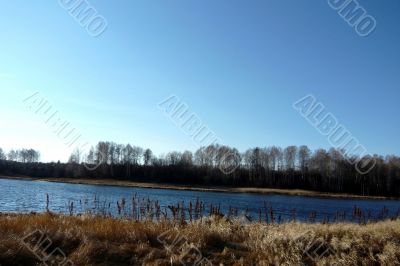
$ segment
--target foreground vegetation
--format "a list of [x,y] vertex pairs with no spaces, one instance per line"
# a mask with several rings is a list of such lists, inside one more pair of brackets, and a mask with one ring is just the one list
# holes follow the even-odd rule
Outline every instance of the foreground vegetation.
[[[204,265],[253,265],[335,265],[393,265],[400,265],[400,221],[387,221],[362,225],[348,223],[334,224],[309,224],[305,223],[267,224],[254,223],[248,224],[212,217],[190,222],[175,222],[166,220],[157,222],[147,221],[137,221],[91,216],[65,216],[46,213],[42,214],[0,214],[0,265],[35,265],[43,263],[42,258],[49,266],[52,258],[60,260],[60,256],[47,256],[58,247],[68,259],[69,265],[182,265],[181,261],[191,266],[197,261]],[[32,242],[40,240],[31,238],[34,232],[46,235],[51,241],[51,248],[44,249],[45,244],[32,247]]]

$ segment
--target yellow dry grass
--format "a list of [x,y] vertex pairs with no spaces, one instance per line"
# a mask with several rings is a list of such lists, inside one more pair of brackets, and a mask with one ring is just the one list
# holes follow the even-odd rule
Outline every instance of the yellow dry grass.
[[[254,224],[241,224],[236,221],[217,220],[213,218],[184,224],[167,221],[163,222],[139,222],[109,218],[84,216],[74,217],[49,214],[0,214],[0,265],[40,265],[41,261],[24,243],[23,237],[36,230],[43,232],[51,239],[53,248],[59,247],[75,265],[180,265],[179,248],[170,248],[175,236],[181,236],[187,243],[192,244],[214,265],[400,265],[400,221],[387,221],[364,225],[346,223],[338,224],[320,224],[290,223],[278,225]],[[190,262],[186,265],[192,265],[197,256],[189,252],[185,258]],[[170,250],[158,240],[160,235],[167,231],[169,238],[163,238]]]

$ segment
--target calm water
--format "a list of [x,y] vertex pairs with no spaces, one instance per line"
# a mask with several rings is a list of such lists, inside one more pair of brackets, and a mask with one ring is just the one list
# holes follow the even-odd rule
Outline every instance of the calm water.
[[156,189],[87,185],[48,182],[40,181],[31,181],[0,179],[0,212],[41,212],[46,210],[46,192],[50,197],[50,210],[55,212],[68,213],[68,203],[73,201],[77,212],[84,209],[82,202],[88,202],[89,207],[96,197],[103,204],[112,206],[114,215],[116,211],[116,202],[125,198],[128,204],[135,194],[142,198],[148,198],[159,201],[162,209],[169,205],[176,205],[178,201],[183,201],[187,204],[190,201],[194,202],[198,198],[204,202],[207,210],[210,204],[216,205],[220,204],[222,213],[226,213],[230,206],[243,211],[247,209],[250,215],[258,221],[258,210],[264,207],[265,202],[273,207],[275,217],[281,215],[281,219],[289,219],[292,208],[296,210],[297,219],[302,220],[307,219],[312,211],[317,211],[317,221],[328,215],[331,219],[337,211],[345,211],[349,217],[355,205],[366,212],[370,211],[372,216],[377,218],[384,207],[388,209],[391,216],[395,215],[400,207],[400,201],[392,200],[378,200],[340,199],[277,195],[271,195],[236,193],[225,193],[203,192]]

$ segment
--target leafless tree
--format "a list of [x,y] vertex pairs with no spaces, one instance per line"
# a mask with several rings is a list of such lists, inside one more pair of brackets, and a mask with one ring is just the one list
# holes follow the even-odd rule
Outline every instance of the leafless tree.
[[134,165],[138,165],[140,162],[141,158],[143,154],[143,150],[142,148],[137,146],[133,146],[132,149],[132,162]]
[[181,157],[181,162],[183,165],[190,166],[193,164],[193,156],[192,152],[188,151],[184,151]]
[[206,158],[205,147],[201,147],[195,152],[194,157],[194,163],[199,166],[204,166],[206,163]]
[[18,159],[18,152],[15,150],[11,149],[7,155],[8,159],[8,160],[13,161],[17,161]]
[[6,160],[7,158],[2,148],[0,148],[0,160]]
[[144,166],[145,164],[147,166],[151,164],[151,159],[152,161],[153,154],[151,150],[152,149],[146,149],[143,154]]
[[[362,195],[400,195],[400,157],[392,155],[387,157],[373,155],[376,164],[372,170],[366,174],[360,174],[346,157],[342,156],[343,151],[332,149],[328,151],[319,148],[313,152],[305,145],[299,147],[289,146],[284,149],[274,146],[263,148],[257,147],[246,150],[242,155],[237,149],[224,145],[211,145],[200,148],[193,153],[189,151],[180,152],[172,151],[165,155],[154,156],[149,148],[144,150],[136,146],[117,144],[113,142],[101,141],[96,146],[91,148],[86,158],[79,150],[74,150],[70,157],[69,164],[35,164],[39,159],[40,153],[32,149],[11,150],[7,155],[8,160],[4,162],[5,156],[4,152],[0,148],[0,175],[3,166],[8,164],[12,166],[6,170],[12,173],[13,169],[19,169],[18,174],[45,176],[66,176],[83,177],[90,176],[96,178],[107,177],[128,179],[143,178],[163,182],[180,182],[236,186],[247,186],[310,189],[337,192],[356,193]],[[88,171],[85,167],[73,163],[79,163],[83,160],[93,164],[103,160],[102,166],[92,171]],[[221,166],[234,169],[234,171],[227,174],[221,171]],[[361,161],[368,161],[368,157],[364,156]],[[26,163],[24,167],[18,168],[21,163]]]
[[289,146],[284,149],[284,155],[285,165],[287,170],[295,170],[296,157],[297,151],[297,147],[295,146]]
[[309,148],[305,145],[303,145],[299,147],[298,155],[299,163],[299,167],[302,173],[304,174],[307,170],[309,166],[310,156],[311,158],[311,152]]
[[282,156],[282,152],[281,148],[275,146],[271,146],[273,147],[267,148],[270,159],[270,165],[271,163],[270,169],[274,170],[278,170],[279,166],[279,162]]
[[93,147],[91,147],[88,153],[85,162],[86,160],[86,163],[90,164],[94,164],[95,162],[95,152]]
[[166,156],[166,158],[168,165],[178,165],[182,160],[182,153],[175,151],[171,152],[169,152]]
[[79,164],[82,160],[82,153],[80,149],[78,148],[76,148],[72,153],[69,158],[69,163],[77,163]]

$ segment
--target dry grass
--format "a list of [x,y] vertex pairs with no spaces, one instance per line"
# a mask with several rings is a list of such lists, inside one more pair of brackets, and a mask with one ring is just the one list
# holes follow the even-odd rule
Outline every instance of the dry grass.
[[[334,261],[338,265],[400,265],[400,221],[388,221],[365,225],[347,224],[315,224],[291,223],[278,225],[252,224],[244,225],[234,221],[210,219],[184,224],[169,222],[138,222],[126,220],[96,217],[73,217],[50,214],[35,214],[25,215],[3,214],[0,217],[0,265],[37,265],[41,262],[23,243],[23,237],[36,230],[41,230],[53,241],[52,248],[59,247],[75,265],[180,265],[179,255],[179,247],[169,252],[158,239],[159,235],[169,230],[169,238],[163,238],[167,244],[172,244],[174,238],[179,235],[186,241],[195,245],[202,254],[214,265],[332,265]],[[311,254],[316,247],[320,247],[311,259],[304,250]],[[189,253],[186,259],[190,259],[194,259],[196,254]],[[193,261],[186,265],[193,265]]]

